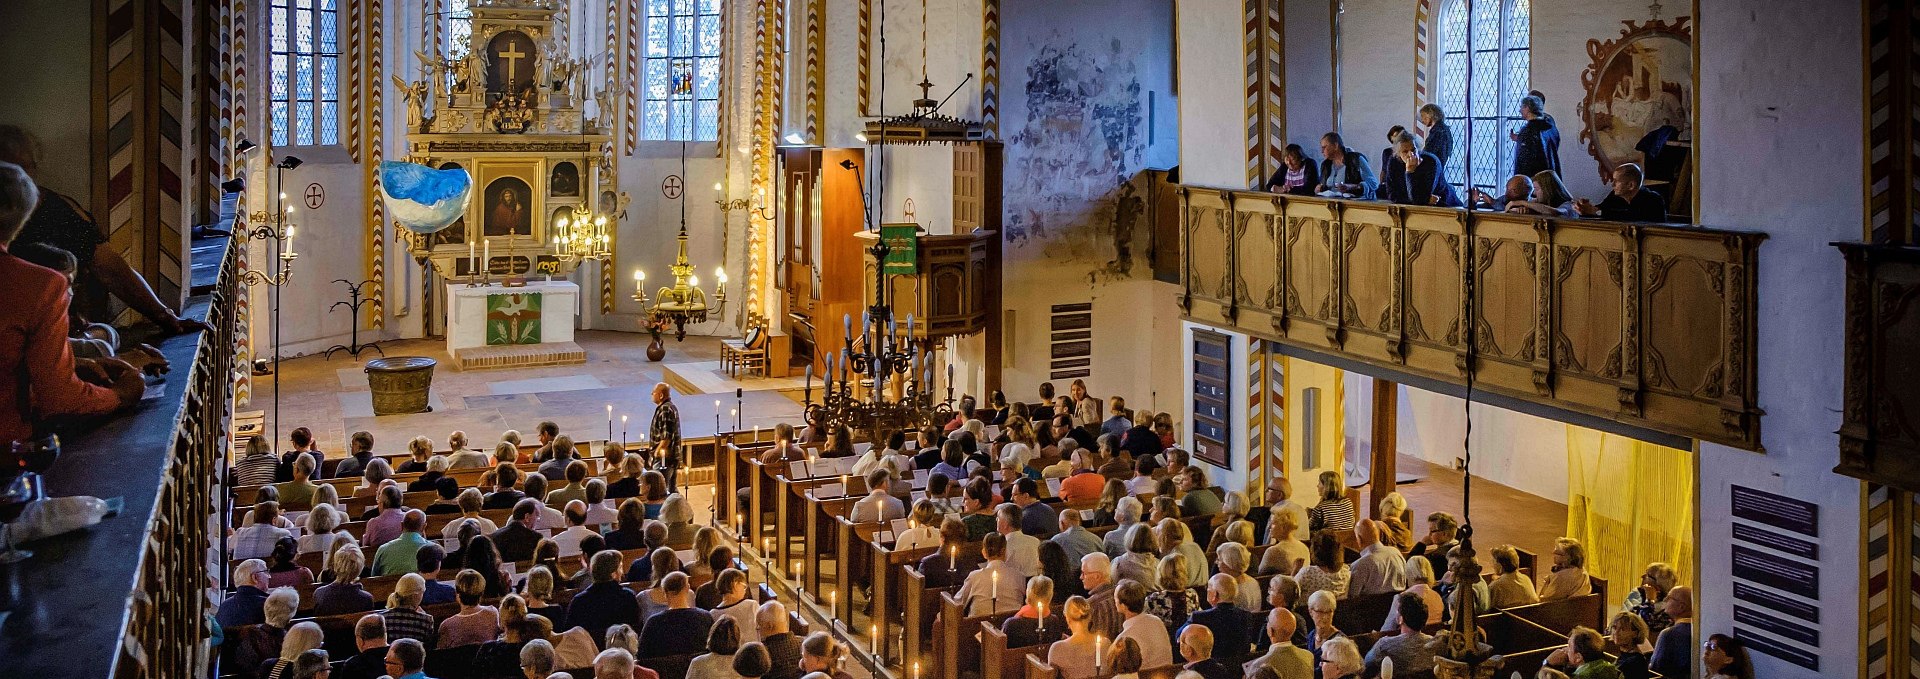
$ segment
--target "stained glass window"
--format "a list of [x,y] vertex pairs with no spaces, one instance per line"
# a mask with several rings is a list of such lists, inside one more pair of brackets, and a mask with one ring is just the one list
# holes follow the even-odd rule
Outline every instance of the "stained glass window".
[[277,146],[333,145],[339,143],[338,110],[339,45],[337,38],[337,0],[274,0],[270,6],[270,54],[271,76],[269,105],[273,144]]
[[1445,110],[1456,142],[1447,166],[1448,179],[1458,187],[1472,186],[1499,193],[1513,165],[1514,144],[1507,134],[1519,126],[1518,104],[1530,89],[1530,0],[1446,0],[1437,15],[1438,76],[1433,100]]
[[719,119],[718,100],[720,85],[720,22],[721,0],[645,0],[647,15],[643,48],[644,60],[642,78],[644,107],[640,117],[642,138],[648,140],[691,141],[711,141],[717,139]]

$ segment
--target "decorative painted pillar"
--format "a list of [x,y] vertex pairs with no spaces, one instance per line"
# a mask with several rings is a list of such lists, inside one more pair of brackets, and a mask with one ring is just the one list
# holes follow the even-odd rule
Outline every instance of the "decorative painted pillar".
[[161,300],[178,308],[188,285],[188,247],[183,182],[190,180],[183,151],[183,123],[188,120],[183,77],[193,71],[186,62],[190,31],[184,21],[181,0],[94,0],[92,95],[92,156],[105,162],[93,176],[91,213],[106,225],[110,245],[147,280]]

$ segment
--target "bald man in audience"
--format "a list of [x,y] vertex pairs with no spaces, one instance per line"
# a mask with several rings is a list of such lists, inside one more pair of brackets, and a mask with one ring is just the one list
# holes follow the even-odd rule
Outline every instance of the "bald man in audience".
[[1474,188],[1468,189],[1471,209],[1504,212],[1509,204],[1529,201],[1534,186],[1531,178],[1525,175],[1513,175],[1506,181],[1504,193],[1496,196]]
[[1084,518],[1079,510],[1065,509],[1058,513],[1059,532],[1048,540],[1060,545],[1066,553],[1069,563],[1079,563],[1089,554],[1103,551],[1102,539],[1083,527]]
[[667,599],[668,609],[649,618],[644,627],[640,639],[639,657],[650,658],[697,653],[705,649],[708,633],[713,623],[713,615],[692,606],[693,593],[686,574],[675,572],[667,575],[659,584]]
[[1239,679],[1243,676],[1236,667],[1213,657],[1214,639],[1212,631],[1207,626],[1190,624],[1182,628],[1177,641],[1179,654],[1183,660],[1182,670],[1198,674],[1203,679]]
[[1406,589],[1405,558],[1397,549],[1385,544],[1379,522],[1364,518],[1356,524],[1354,529],[1358,544],[1362,546],[1359,557],[1352,565],[1348,597],[1353,598],[1374,594],[1397,592]]
[[1249,679],[1314,679],[1315,658],[1311,652],[1292,643],[1296,622],[1291,612],[1281,609],[1275,609],[1267,614],[1265,630],[1270,646],[1265,654],[1248,662],[1242,666],[1243,675]]
[[418,569],[418,553],[421,548],[430,544],[422,535],[426,521],[425,512],[415,509],[405,511],[400,522],[401,534],[381,545],[374,555],[374,572],[376,576],[412,573]]

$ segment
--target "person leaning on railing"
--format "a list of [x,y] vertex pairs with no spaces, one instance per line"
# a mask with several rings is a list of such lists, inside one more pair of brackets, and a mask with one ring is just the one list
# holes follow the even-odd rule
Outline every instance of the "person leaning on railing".
[[17,380],[12,388],[0,391],[0,443],[32,438],[36,420],[67,415],[95,415],[108,413],[137,403],[146,389],[140,371],[124,361],[110,358],[75,360],[66,336],[71,297],[66,279],[58,273],[26,262],[7,252],[40,199],[38,190],[21,166],[0,162],[0,280],[9,281],[13,302],[0,311],[0,322],[8,331],[0,342],[0,365]]

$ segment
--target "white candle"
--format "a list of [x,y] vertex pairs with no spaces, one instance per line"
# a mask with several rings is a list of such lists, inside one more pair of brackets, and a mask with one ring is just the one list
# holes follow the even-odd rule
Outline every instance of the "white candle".
[[993,596],[991,613],[997,613],[998,597],[998,590],[999,572],[996,570],[991,573],[991,580]]
[[1103,663],[1103,658],[1104,638],[1096,634],[1096,642],[1095,646],[1096,654],[1096,674],[1102,673]]
[[870,626],[870,651],[876,655],[880,652],[878,650],[879,632],[879,626],[875,624]]
[[957,552],[957,547],[949,547],[949,570],[953,571],[957,570],[956,562]]
[[1047,614],[1046,602],[1040,602],[1037,604],[1039,615],[1038,631],[1044,631]]
[[490,241],[483,241],[483,267],[485,267],[487,262],[490,262]]

